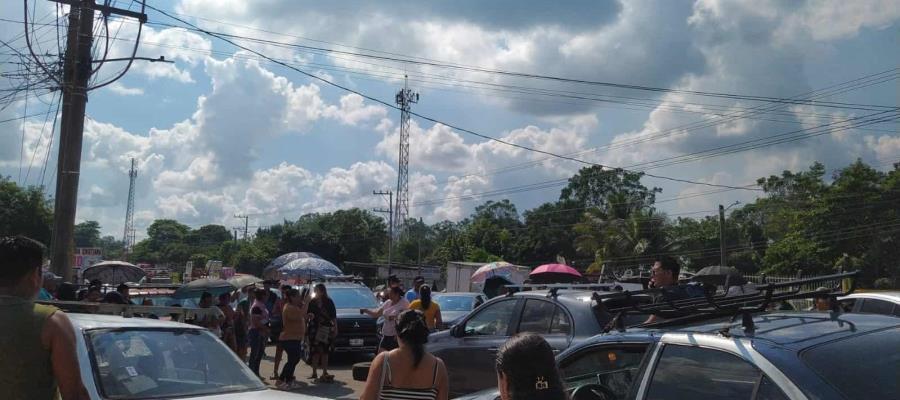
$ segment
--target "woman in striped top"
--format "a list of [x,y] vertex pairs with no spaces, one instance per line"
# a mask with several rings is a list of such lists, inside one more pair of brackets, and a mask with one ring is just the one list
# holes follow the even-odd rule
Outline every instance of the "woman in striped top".
[[364,400],[446,400],[449,396],[448,388],[449,384],[447,371],[442,360],[426,352],[424,346],[427,341],[429,331],[421,312],[414,310],[406,310],[399,315],[397,323],[397,336],[400,348],[380,353],[372,363],[363,393],[360,398]]

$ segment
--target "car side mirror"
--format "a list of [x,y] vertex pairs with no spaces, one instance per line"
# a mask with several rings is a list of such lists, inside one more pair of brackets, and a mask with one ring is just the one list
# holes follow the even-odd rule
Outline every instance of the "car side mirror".
[[453,326],[450,331],[450,336],[455,337],[459,338],[464,336],[464,324],[460,323]]

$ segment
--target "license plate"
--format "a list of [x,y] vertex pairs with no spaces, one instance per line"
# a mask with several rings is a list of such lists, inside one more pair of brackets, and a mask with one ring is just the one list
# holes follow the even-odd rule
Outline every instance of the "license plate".
[[350,339],[349,342],[350,346],[363,346],[364,344],[364,339]]

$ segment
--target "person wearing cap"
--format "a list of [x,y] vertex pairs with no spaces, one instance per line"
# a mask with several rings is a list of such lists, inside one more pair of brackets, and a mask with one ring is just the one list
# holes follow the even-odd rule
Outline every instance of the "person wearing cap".
[[414,287],[410,289],[410,290],[406,292],[405,297],[408,302],[412,302],[419,299],[419,290],[425,283],[424,277],[420,276],[415,276],[413,283]]

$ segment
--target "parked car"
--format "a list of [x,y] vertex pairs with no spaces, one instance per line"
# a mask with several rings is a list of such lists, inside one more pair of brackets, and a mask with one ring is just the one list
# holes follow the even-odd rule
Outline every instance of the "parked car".
[[377,308],[378,306],[373,292],[361,283],[349,282],[323,282],[330,298],[334,301],[337,313],[338,325],[338,332],[335,342],[335,352],[364,353],[372,353],[376,351],[380,338],[376,324],[376,319],[368,315],[360,314],[359,310],[363,308]]
[[[630,329],[626,332],[602,334],[581,342],[558,355],[557,360],[565,386],[572,400],[667,399],[746,399],[750,400],[815,399],[860,399],[897,398],[900,393],[900,360],[896,349],[900,349],[900,320],[883,315],[850,313],[835,315],[813,312],[766,312],[753,315],[753,330],[745,330],[741,322],[726,316],[683,325],[654,329]],[[496,400],[499,396],[496,388],[458,398],[469,400]]]
[[[521,332],[533,332],[542,334],[556,351],[560,352],[599,333],[608,321],[592,309],[592,292],[583,290],[558,290],[555,296],[548,291],[525,291],[492,299],[466,316],[448,331],[438,332],[429,336],[428,351],[443,359],[449,374],[451,395],[457,396],[496,386],[496,376],[494,364],[497,349],[510,337]],[[625,323],[629,325],[646,320],[647,316],[631,315]]]
[[196,326],[160,320],[103,315],[68,313],[76,333],[79,368],[91,399],[126,399],[174,398],[216,400],[259,399],[269,400],[316,399],[318,398],[271,390],[231,351],[218,339],[207,330]]
[[861,313],[870,313],[897,316],[900,316],[900,291],[887,291],[883,292],[873,292],[855,293],[842,297],[838,299],[846,311]]
[[482,293],[466,292],[452,292],[448,293],[434,293],[433,300],[439,304],[440,308],[443,325],[440,329],[447,329],[458,323],[473,310],[484,304],[487,300],[486,296]]

